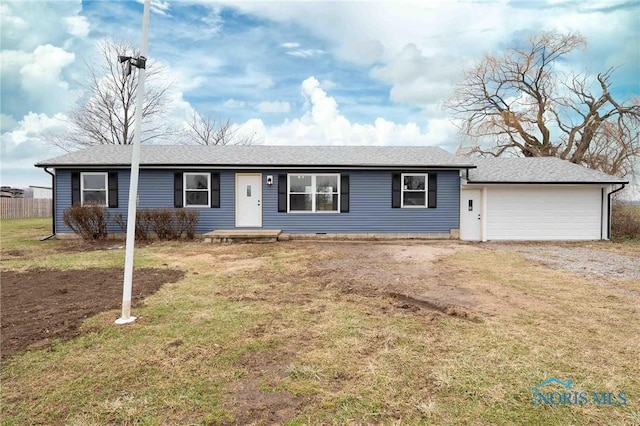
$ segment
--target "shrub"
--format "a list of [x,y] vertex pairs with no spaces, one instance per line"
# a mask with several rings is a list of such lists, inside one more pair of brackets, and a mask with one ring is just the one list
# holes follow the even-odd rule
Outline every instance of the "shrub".
[[612,205],[611,220],[611,235],[613,239],[640,238],[640,206],[636,205],[628,204],[621,202],[617,202]]
[[175,219],[175,214],[172,210],[166,209],[162,209],[153,211],[154,226],[154,230],[160,240],[171,240],[178,239],[180,235]]
[[193,210],[180,209],[175,212],[178,224],[180,231],[180,235],[184,232],[187,239],[192,239],[195,237],[196,227],[198,221],[199,215],[199,211]]
[[[150,239],[151,233],[155,233],[158,239],[163,240],[173,240],[183,238],[190,239],[194,238],[199,215],[198,211],[181,209],[144,209],[138,211],[136,215],[136,229],[135,234],[137,240],[146,240]],[[126,229],[126,222],[119,213],[114,219],[124,232]]]
[[[135,240],[150,240],[150,232],[153,227],[153,223],[152,218],[148,210],[141,210],[137,212],[136,217]],[[126,230],[126,221],[121,214],[115,214],[114,220],[125,233]]]
[[105,207],[98,205],[91,205],[83,206],[76,204],[63,212],[63,221],[73,232],[80,236],[85,240],[99,240],[104,239],[108,236],[107,226],[109,215]]

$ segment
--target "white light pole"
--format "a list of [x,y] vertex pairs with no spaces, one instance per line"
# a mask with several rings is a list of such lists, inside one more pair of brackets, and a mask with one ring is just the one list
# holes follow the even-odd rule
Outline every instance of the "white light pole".
[[[144,5],[142,28],[142,41],[140,55],[137,61],[139,72],[136,104],[134,136],[132,150],[127,222],[126,243],[124,276],[122,310],[121,317],[114,322],[117,324],[125,324],[133,322],[137,318],[130,315],[131,306],[132,284],[134,255],[136,213],[137,206],[136,206],[138,186],[140,151],[140,144],[142,128],[142,111],[144,107],[144,86],[146,74],[145,63],[147,54],[148,36],[148,29],[150,10],[150,0],[145,0]],[[134,57],[128,60],[134,60]]]

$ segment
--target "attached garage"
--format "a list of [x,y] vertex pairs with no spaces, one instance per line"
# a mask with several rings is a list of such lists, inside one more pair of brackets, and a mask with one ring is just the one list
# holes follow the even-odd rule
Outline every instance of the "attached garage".
[[476,163],[479,168],[469,171],[467,179],[462,180],[460,234],[462,240],[490,241],[495,240],[597,240],[609,238],[609,228],[610,194],[627,183],[617,178],[554,158],[497,158],[493,159],[479,159]]
[[602,239],[602,187],[566,187],[548,186],[538,187],[522,186],[518,187],[511,186],[507,187],[489,187],[487,193],[486,240],[591,240]]

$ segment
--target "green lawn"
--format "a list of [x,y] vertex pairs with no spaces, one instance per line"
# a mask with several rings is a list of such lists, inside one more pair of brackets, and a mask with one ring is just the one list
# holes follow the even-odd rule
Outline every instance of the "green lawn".
[[[117,424],[145,425],[250,423],[267,424],[640,424],[640,314],[635,282],[597,282],[529,262],[516,254],[482,248],[458,251],[440,258],[429,270],[412,278],[426,287],[435,276],[451,284],[473,285],[495,311],[474,321],[423,308],[409,309],[383,291],[374,294],[357,290],[363,270],[332,270],[334,263],[347,260],[329,244],[297,243],[226,245],[174,242],[153,244],[136,249],[136,266],[169,266],[185,270],[185,279],[166,285],[132,313],[140,319],[127,327],[112,324],[119,312],[107,311],[86,320],[81,337],[47,348],[23,352],[2,361],[2,424],[67,424],[74,425]],[[122,267],[123,251],[69,251],[76,241],[39,241],[34,237],[47,234],[48,220],[1,220],[1,271],[40,268],[68,269]],[[551,377],[570,380],[577,391],[626,392],[626,406],[533,406],[531,387]],[[404,263],[382,258],[389,273],[379,285],[390,285],[404,273]],[[620,243],[604,248],[637,255],[637,250]],[[21,250],[21,257],[6,256],[9,250]],[[370,244],[371,253],[387,248]]]

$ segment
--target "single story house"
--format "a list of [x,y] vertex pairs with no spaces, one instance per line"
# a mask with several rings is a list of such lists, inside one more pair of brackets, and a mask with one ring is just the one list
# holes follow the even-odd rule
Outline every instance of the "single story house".
[[[185,208],[199,210],[198,234],[216,230],[251,229],[277,229],[286,234],[377,234],[439,238],[459,238],[472,241],[503,240],[593,240],[609,238],[610,195],[623,187],[627,181],[554,158],[508,158],[482,159],[458,157],[436,147],[348,146],[179,146],[141,145],[138,208]],[[71,233],[62,220],[63,211],[77,203],[97,202],[106,205],[112,216],[119,213],[126,217],[132,146],[101,145],[88,148],[37,163],[52,176],[54,192],[54,234]],[[122,232],[114,225],[109,232]]]

